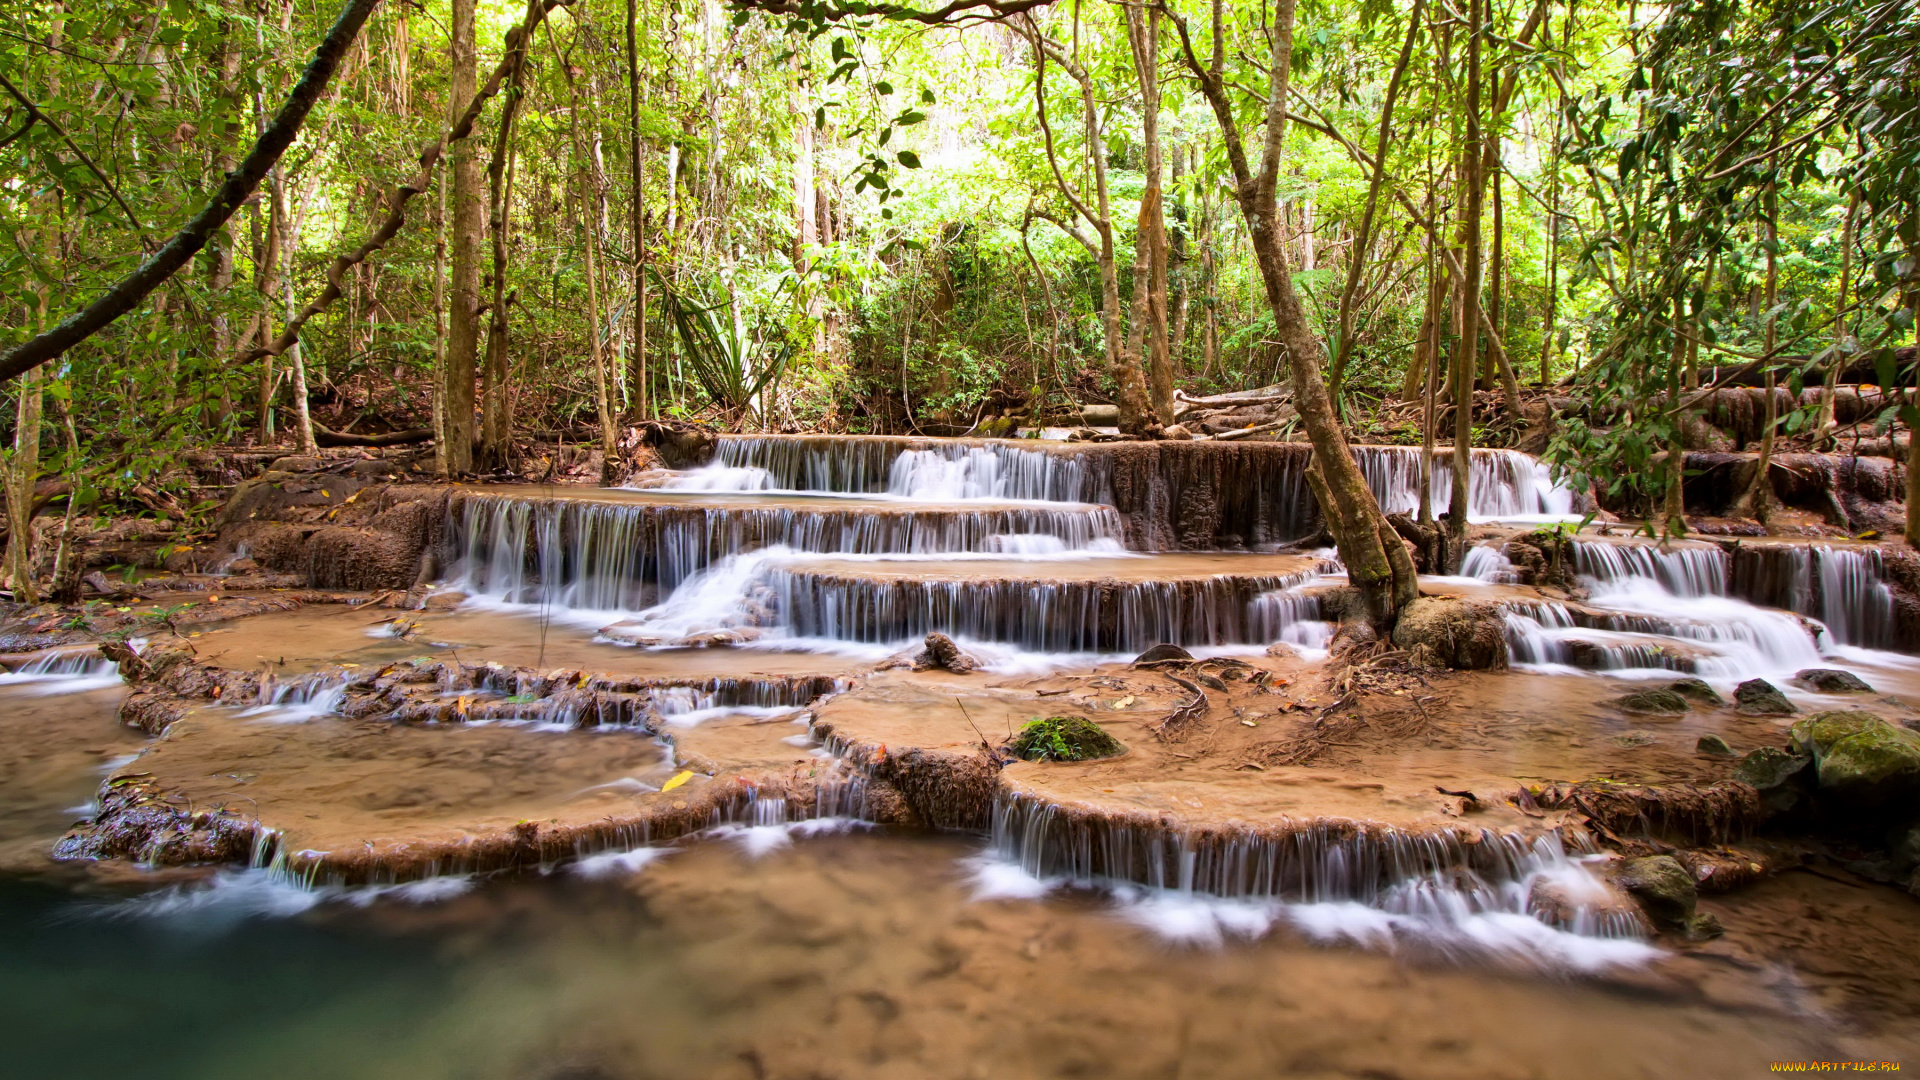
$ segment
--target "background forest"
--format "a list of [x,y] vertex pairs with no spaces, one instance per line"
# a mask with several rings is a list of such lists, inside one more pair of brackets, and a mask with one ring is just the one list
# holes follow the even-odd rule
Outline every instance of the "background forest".
[[[193,448],[439,432],[439,460],[456,472],[514,465],[518,438],[609,442],[643,417],[703,419],[742,429],[957,434],[1078,415],[1081,404],[1125,399],[1115,372],[1139,371],[1161,422],[1172,395],[1242,390],[1285,381],[1269,302],[1236,195],[1230,138],[1262,139],[1272,9],[1245,4],[959,3],[926,15],[884,5],[685,0],[581,0],[560,4],[429,0],[378,5],[301,132],[257,192],[190,263],[109,328],[3,388],[13,506],[40,481],[155,505]],[[1894,372],[1892,346],[1911,341],[1920,241],[1920,119],[1914,3],[1844,0],[1818,9],[1763,3],[1311,2],[1298,6],[1278,193],[1281,242],[1343,415],[1364,441],[1419,441],[1420,412],[1382,406],[1448,394],[1428,358],[1451,356],[1466,325],[1489,404],[1479,442],[1513,438],[1522,387],[1572,382],[1552,453],[1571,470],[1655,492],[1665,483],[1649,464],[1686,430],[1683,390],[1728,362],[1785,382],[1814,378],[1832,352]],[[0,349],[24,340],[102,292],[191,217],[258,136],[338,14],[339,0],[72,0],[5,6],[0,36]],[[421,156],[473,108],[472,132],[424,167]],[[1773,419],[1784,432],[1822,419],[1789,412]],[[1206,71],[1219,81],[1225,113],[1200,90]]]

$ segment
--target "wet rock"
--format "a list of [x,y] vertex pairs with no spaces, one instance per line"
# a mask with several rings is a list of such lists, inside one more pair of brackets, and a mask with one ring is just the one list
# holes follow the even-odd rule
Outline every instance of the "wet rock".
[[1725,893],[1757,882],[1766,875],[1767,867],[1759,858],[1745,852],[1723,848],[1719,849],[1683,849],[1675,853],[1675,857],[1693,875],[1698,893]]
[[1687,713],[1689,706],[1688,699],[1667,688],[1650,688],[1632,692],[1614,699],[1609,704],[1628,713],[1675,715]]
[[1796,753],[1810,757],[1817,763],[1830,747],[1841,740],[1886,723],[1883,719],[1872,713],[1859,710],[1834,710],[1818,713],[1796,722],[1789,730],[1790,745]]
[[1704,681],[1697,678],[1678,679],[1666,685],[1666,689],[1688,699],[1705,705],[1720,706],[1725,704],[1725,700]]
[[1798,711],[1778,688],[1765,680],[1755,678],[1739,684],[1736,688],[1734,697],[1739,712],[1744,715],[1761,716],[1779,716],[1792,715]]
[[1833,742],[1816,760],[1817,780],[1822,797],[1836,799],[1847,805],[1876,810],[1908,810],[1920,796],[1920,735],[1882,722]]
[[1136,657],[1133,661],[1134,665],[1157,663],[1167,661],[1190,661],[1194,659],[1191,653],[1178,645],[1163,643],[1151,646]]
[[1873,688],[1853,673],[1836,669],[1820,669],[1816,668],[1799,671],[1792,681],[1794,685],[1822,693],[1873,693]]
[[978,660],[962,650],[945,634],[934,632],[927,635],[924,649],[914,657],[914,670],[942,669],[958,674],[966,674],[975,671],[979,666]]
[[1698,913],[1688,921],[1685,928],[1688,939],[1696,941],[1704,941],[1718,938],[1724,935],[1725,929],[1719,918],[1711,913]]
[[1392,638],[1395,645],[1409,649],[1424,645],[1450,668],[1473,670],[1503,668],[1508,664],[1504,611],[1494,603],[1449,597],[1421,597],[1404,610],[1394,628]]
[[1808,771],[1813,762],[1810,755],[1792,753],[1777,747],[1762,747],[1748,753],[1736,767],[1733,776],[1734,780],[1754,788],[1759,794],[1762,811],[1769,816],[1787,813],[1798,804],[1810,779]]
[[1707,734],[1701,736],[1696,743],[1696,752],[1714,757],[1729,758],[1738,756],[1724,738],[1715,734]]
[[1637,900],[1651,921],[1659,927],[1686,929],[1694,917],[1698,892],[1693,875],[1677,860],[1670,856],[1658,855],[1623,860],[1613,865],[1613,881]]
[[1297,647],[1287,642],[1275,642],[1267,647],[1265,651],[1266,656],[1279,659],[1300,659],[1300,653]]
[[1017,757],[1031,761],[1080,761],[1111,757],[1124,752],[1124,745],[1093,721],[1077,716],[1058,716],[1029,721],[1006,746]]
[[468,598],[466,593],[456,590],[433,592],[425,597],[421,604],[421,610],[432,612],[446,612],[455,610]]

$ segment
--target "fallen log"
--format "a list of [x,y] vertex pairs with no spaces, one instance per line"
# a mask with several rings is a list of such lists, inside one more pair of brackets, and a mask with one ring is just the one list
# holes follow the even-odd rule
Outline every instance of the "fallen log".
[[376,435],[361,435],[335,431],[315,422],[313,426],[315,441],[320,447],[369,447],[373,448],[415,444],[432,441],[434,434],[431,429],[411,429]]

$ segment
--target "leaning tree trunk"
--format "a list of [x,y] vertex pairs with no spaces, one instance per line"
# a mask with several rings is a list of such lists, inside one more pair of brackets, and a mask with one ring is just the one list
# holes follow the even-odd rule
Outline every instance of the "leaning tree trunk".
[[1461,176],[1464,199],[1460,222],[1460,240],[1465,252],[1461,286],[1461,332],[1456,344],[1453,376],[1453,404],[1455,412],[1452,482],[1448,524],[1449,571],[1456,572],[1464,556],[1470,501],[1472,409],[1479,336],[1482,259],[1480,221],[1483,212],[1484,180],[1481,169],[1483,145],[1479,113],[1481,102],[1481,24],[1485,17],[1484,0],[1471,0],[1468,48],[1465,150],[1461,158]]
[[1281,354],[1287,365],[1293,401],[1314,452],[1308,478],[1352,582],[1360,591],[1369,621],[1378,628],[1389,627],[1418,594],[1413,560],[1381,509],[1351,451],[1320,369],[1324,353],[1306,320],[1285,255],[1278,223],[1277,182],[1282,159],[1289,93],[1296,0],[1277,0],[1272,27],[1263,147],[1257,176],[1249,159],[1224,70],[1224,3],[1216,2],[1212,8],[1213,46],[1210,64],[1197,54],[1185,23],[1174,16],[1182,41],[1183,58],[1218,122],[1235,183],[1236,200],[1246,222],[1274,320]]

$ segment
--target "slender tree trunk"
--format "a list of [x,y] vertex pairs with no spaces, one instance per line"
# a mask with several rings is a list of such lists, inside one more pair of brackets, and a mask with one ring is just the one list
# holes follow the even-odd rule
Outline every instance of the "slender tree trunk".
[[[491,293],[485,355],[482,441],[483,457],[489,468],[504,468],[511,464],[512,417],[509,382],[510,364],[509,316],[514,293],[507,285],[510,269],[509,229],[514,169],[514,132],[524,93],[522,75],[525,65],[510,59],[511,72],[487,172],[489,202],[490,272]],[[523,56],[532,43],[524,33],[508,49]]]
[[645,283],[646,252],[645,248],[643,151],[639,119],[639,75],[637,49],[637,0],[626,0],[626,50],[629,130],[630,216],[632,251],[633,337],[630,382],[635,419],[644,419],[652,414],[648,384],[646,325],[648,301]]
[[[589,343],[597,411],[604,457],[603,483],[611,483],[618,456],[617,433],[614,424],[605,350],[602,342],[603,319],[599,286],[598,250],[599,236],[597,225],[598,186],[580,133],[579,116],[582,105],[570,59],[561,57],[559,64],[568,86],[570,100],[569,117],[570,146],[573,154],[583,239],[589,307]],[[551,42],[552,29],[549,23],[548,31]]]
[[432,395],[432,425],[434,433],[434,470],[436,476],[446,477],[450,471],[448,448],[450,433],[447,394],[448,327],[447,323],[446,278],[448,181],[437,172],[434,185],[436,194],[433,223],[435,235],[432,298],[435,338]]
[[1340,296],[1338,339],[1331,369],[1330,391],[1337,402],[1352,353],[1356,306],[1365,263],[1372,244],[1374,223],[1390,145],[1394,108],[1420,27],[1425,0],[1416,0],[1409,17],[1408,31],[1387,88],[1381,114],[1368,196],[1358,230],[1348,251],[1348,274]]
[[1777,339],[1777,319],[1775,310],[1778,300],[1777,248],[1778,244],[1777,189],[1770,183],[1764,197],[1765,219],[1763,223],[1766,248],[1764,295],[1765,313],[1764,352],[1768,359],[1765,381],[1764,423],[1759,453],[1749,485],[1737,501],[1734,510],[1736,516],[1750,516],[1769,528],[1772,514],[1771,462],[1778,418],[1778,406],[1773,355]]
[[1189,44],[1183,53],[1220,126],[1242,213],[1245,218],[1291,383],[1293,401],[1314,451],[1307,476],[1354,585],[1359,590],[1370,622],[1378,628],[1390,627],[1400,612],[1417,597],[1417,578],[1405,545],[1386,518],[1354,458],[1320,370],[1324,353],[1305,317],[1284,252],[1278,217],[1277,182],[1282,159],[1293,50],[1296,0],[1277,0],[1271,32],[1265,130],[1258,175],[1248,160],[1225,77],[1219,44],[1223,37],[1223,3],[1213,4],[1214,62],[1205,66]]
[[1456,572],[1463,553],[1469,521],[1473,390],[1479,339],[1482,257],[1480,227],[1483,204],[1481,109],[1481,46],[1485,17],[1484,0],[1470,0],[1470,25],[1467,45],[1468,61],[1464,148],[1461,162],[1464,203],[1461,214],[1460,239],[1464,252],[1463,279],[1460,283],[1462,330],[1455,349],[1453,403],[1455,411],[1452,486],[1448,524],[1449,572]]
[[[480,248],[484,225],[482,176],[475,139],[465,139],[452,146],[452,225],[448,328],[445,365],[446,457],[448,472],[457,475],[473,472],[475,440],[475,383],[480,341]],[[451,66],[449,102],[459,103],[471,100],[477,86],[477,56],[475,42],[475,0],[451,0]]]
[[1848,316],[1845,312],[1852,290],[1853,249],[1855,245],[1856,219],[1860,203],[1860,196],[1857,189],[1852,192],[1843,224],[1841,274],[1835,305],[1835,345],[1824,382],[1825,390],[1820,407],[1815,446],[1822,447],[1831,442],[1835,424],[1835,398],[1841,375],[1851,356]]
[[1135,328],[1133,338],[1144,338],[1152,410],[1160,425],[1173,423],[1173,374],[1170,363],[1167,293],[1167,245],[1163,201],[1163,157],[1159,130],[1160,92],[1158,69],[1159,13],[1130,6],[1124,10],[1142,99],[1145,178],[1136,238],[1135,275],[1145,274],[1144,279],[1136,277],[1136,321],[1144,317],[1144,326]]

